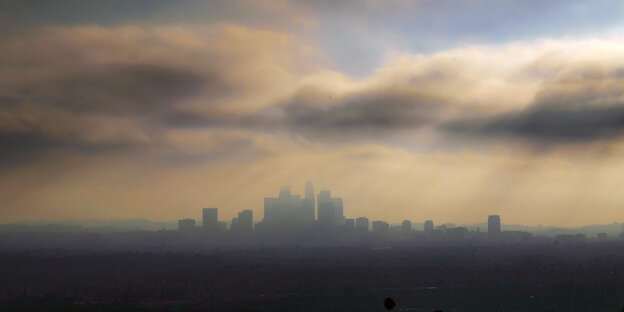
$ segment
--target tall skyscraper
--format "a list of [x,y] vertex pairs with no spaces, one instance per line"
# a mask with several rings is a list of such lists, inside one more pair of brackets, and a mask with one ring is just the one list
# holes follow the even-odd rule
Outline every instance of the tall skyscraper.
[[236,217],[232,219],[230,226],[230,231],[234,232],[238,232],[240,231],[239,222],[239,218]]
[[196,223],[195,219],[191,219],[189,218],[187,219],[180,219],[178,222],[178,230],[181,232],[190,232],[194,231],[196,227]]
[[378,220],[377,221],[373,221],[372,226],[373,233],[377,235],[387,235],[389,231],[389,225],[387,222]]
[[251,210],[244,210],[238,213],[238,226],[240,231],[242,232],[249,233],[253,231],[253,211]]
[[272,197],[264,198],[264,215],[263,224],[272,228],[279,227],[294,227],[299,225],[302,220],[302,207],[303,203],[300,195],[292,195],[289,187],[283,187],[280,191],[278,198]]
[[365,217],[358,217],[356,220],[355,229],[356,227],[356,232],[361,233],[368,233],[369,229],[369,219]]
[[213,231],[215,232],[219,230],[218,221],[218,209],[216,208],[203,208],[203,222],[202,226],[204,230],[209,231]]
[[318,207],[317,211],[318,217],[318,223],[322,225],[326,225],[337,226],[344,224],[344,219],[343,202],[342,198],[336,197],[331,197],[331,192],[328,190],[322,190],[318,196]]
[[499,215],[492,215],[488,216],[488,234],[491,236],[500,234],[501,230],[501,220]]
[[314,222],[316,213],[315,204],[315,198],[314,188],[312,182],[307,182],[305,190],[305,196],[302,201],[301,208],[301,221],[305,224],[311,224]]
[[427,235],[428,234],[432,232],[433,232],[434,228],[434,224],[432,220],[426,220],[424,224],[424,231]]
[[334,225],[340,225],[344,224],[343,202],[342,198],[336,197],[330,199],[333,203],[333,221]]
[[346,219],[345,222],[345,228],[349,231],[354,231],[355,229],[355,220],[353,219]]
[[412,226],[411,221],[407,220],[404,220],[401,225],[401,229],[402,233],[406,234],[410,234],[412,230]]

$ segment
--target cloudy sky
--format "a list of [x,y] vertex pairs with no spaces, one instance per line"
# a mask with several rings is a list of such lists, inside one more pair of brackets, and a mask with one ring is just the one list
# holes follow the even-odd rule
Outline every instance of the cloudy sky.
[[406,219],[461,223],[484,222],[489,214],[501,214],[504,223],[571,226],[624,221],[624,119],[624,4],[620,1],[489,1],[483,0],[293,1],[35,0],[0,0],[0,223],[32,219],[95,218],[146,218],[158,221],[200,216],[200,207],[220,207],[220,219],[230,219],[241,209],[253,209],[257,220],[263,217],[263,197],[276,195],[280,187],[288,184],[299,194],[308,180],[344,199],[346,217],[362,216],[396,222]]

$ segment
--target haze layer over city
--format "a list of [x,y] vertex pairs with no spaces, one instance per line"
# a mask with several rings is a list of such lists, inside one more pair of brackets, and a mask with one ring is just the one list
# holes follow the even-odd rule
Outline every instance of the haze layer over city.
[[620,192],[624,175],[624,2],[608,1],[303,0],[107,0],[0,0],[0,311],[380,311],[620,311],[624,300],[624,192]]

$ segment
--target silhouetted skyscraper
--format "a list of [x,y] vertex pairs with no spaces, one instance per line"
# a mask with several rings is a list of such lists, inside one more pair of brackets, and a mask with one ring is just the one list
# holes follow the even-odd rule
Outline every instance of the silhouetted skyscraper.
[[488,234],[491,236],[500,234],[501,230],[501,220],[499,215],[492,215],[488,216]]
[[356,225],[355,225],[357,233],[368,233],[369,229],[369,219],[365,217],[360,217],[356,219]]
[[239,230],[242,232],[248,233],[253,231],[253,211],[251,210],[244,210],[240,212],[239,211],[238,218]]
[[355,229],[355,220],[353,219],[346,219],[345,222],[345,228],[350,231],[356,230]]
[[424,231],[426,234],[430,234],[434,229],[434,224],[432,220],[426,220],[424,224]]
[[194,231],[196,227],[196,223],[195,219],[192,219],[188,218],[186,219],[180,219],[178,222],[178,230],[181,232],[189,232]]
[[232,219],[230,227],[230,231],[234,232],[238,232],[240,231],[239,222],[239,218],[236,217]]
[[302,214],[302,200],[300,195],[292,195],[289,187],[283,187],[281,190],[278,198],[272,197],[264,198],[264,218],[263,223],[271,228],[280,227],[294,227],[300,224],[302,220],[301,218]]
[[333,197],[335,198],[331,198],[334,207],[333,210],[333,223],[336,225],[340,225],[344,224],[343,199],[339,197]]
[[387,222],[378,220],[377,221],[373,221],[372,225],[373,233],[377,235],[387,235],[389,231],[389,225]]
[[314,222],[316,213],[315,204],[315,199],[314,188],[312,182],[307,182],[305,190],[305,196],[302,201],[301,208],[301,219],[304,224],[311,224]]
[[318,207],[317,211],[318,217],[318,223],[322,225],[329,225],[336,226],[344,224],[344,219],[343,202],[342,198],[336,197],[332,198],[329,190],[322,190],[318,196]]
[[411,221],[407,220],[404,220],[401,225],[401,229],[402,233],[407,234],[411,233],[412,229],[412,226]]
[[203,208],[203,222],[202,226],[204,230],[211,231],[217,231],[219,230],[218,221],[218,209],[216,208]]

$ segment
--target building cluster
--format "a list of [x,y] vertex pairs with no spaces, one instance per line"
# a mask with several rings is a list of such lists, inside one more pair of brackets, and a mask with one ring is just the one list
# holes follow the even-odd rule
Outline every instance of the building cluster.
[[[342,197],[332,197],[330,190],[322,190],[316,195],[312,182],[308,182],[303,197],[298,194],[292,194],[290,187],[283,187],[277,197],[264,197],[264,217],[260,222],[254,223],[253,210],[243,210],[230,222],[229,229],[230,233],[245,233],[249,234],[256,231],[316,229],[320,231],[337,230],[343,230],[347,233],[352,233],[362,235],[370,233],[380,236],[386,236],[392,234],[405,236],[414,234],[411,220],[404,220],[399,226],[392,226],[385,221],[377,220],[370,222],[367,217],[345,218]],[[199,227],[194,219],[179,219],[178,228],[180,232],[192,232],[200,229],[205,232],[210,233],[224,232],[228,230],[227,222],[219,221],[217,208],[202,208],[202,223]],[[448,238],[461,239],[469,236],[469,231],[464,227],[456,227],[450,224],[445,224],[435,227],[432,220],[426,220],[423,225],[423,231],[418,233],[434,238],[443,235]],[[497,237],[501,235],[501,220],[499,215],[490,215],[488,218],[487,235],[491,237]]]

